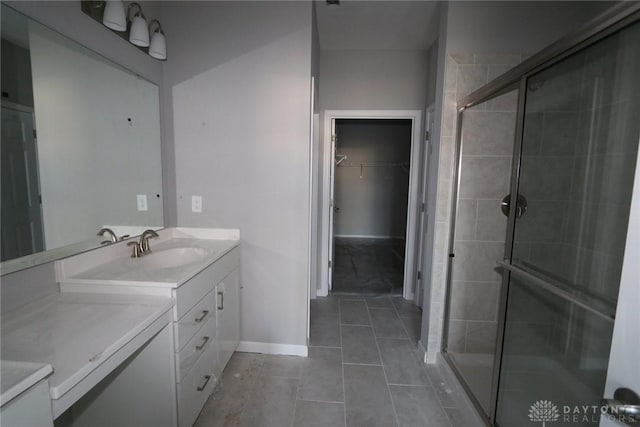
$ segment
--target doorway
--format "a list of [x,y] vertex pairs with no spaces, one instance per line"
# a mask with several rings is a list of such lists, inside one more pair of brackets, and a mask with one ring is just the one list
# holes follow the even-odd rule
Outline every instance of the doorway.
[[[325,296],[332,290],[339,292],[401,295],[404,299],[413,299],[415,292],[416,238],[418,222],[418,181],[420,165],[421,139],[421,111],[326,111],[324,135],[324,172],[322,266],[318,296]],[[334,289],[334,279],[338,279],[338,289]]]
[[334,233],[332,292],[381,295],[385,294],[402,295],[404,278],[409,172],[411,152],[411,136],[412,124],[410,119],[337,119],[335,123],[336,164],[335,164],[333,209],[334,217]]
[[2,187],[1,232],[1,261],[20,257],[43,251],[44,247],[44,236],[38,170],[37,148],[35,134],[34,114],[32,108],[3,101],[2,106],[2,143],[1,154],[3,174]]

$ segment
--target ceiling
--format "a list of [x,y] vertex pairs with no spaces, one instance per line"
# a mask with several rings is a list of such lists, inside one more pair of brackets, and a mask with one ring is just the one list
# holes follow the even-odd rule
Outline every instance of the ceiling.
[[426,50],[438,36],[438,2],[421,0],[405,1],[392,0],[380,1],[341,0],[339,6],[328,6],[324,0],[317,0],[315,3],[321,50]]

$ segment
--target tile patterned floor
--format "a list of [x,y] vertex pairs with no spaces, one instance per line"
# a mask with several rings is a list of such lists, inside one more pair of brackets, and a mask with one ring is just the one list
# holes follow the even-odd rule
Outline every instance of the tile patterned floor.
[[332,287],[334,292],[365,294],[380,294],[401,295],[403,289],[404,267],[404,247],[405,241],[401,239],[375,239],[335,238],[334,269]]
[[196,423],[198,427],[238,426],[257,427],[302,427],[327,426],[370,427],[417,426],[440,427],[465,427],[450,386],[445,383],[441,367],[421,363],[417,347],[421,314],[418,308],[400,298],[382,297],[372,298],[332,297],[314,299],[311,303],[311,332],[308,358],[241,353],[235,353],[223,374],[221,384],[206,405]]

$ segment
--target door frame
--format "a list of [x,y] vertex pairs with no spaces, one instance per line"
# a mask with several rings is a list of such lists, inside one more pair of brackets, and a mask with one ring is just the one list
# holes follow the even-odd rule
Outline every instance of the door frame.
[[420,162],[420,154],[424,141],[422,137],[422,110],[325,110],[324,119],[322,178],[323,176],[322,213],[321,217],[322,225],[320,269],[321,269],[320,285],[317,292],[317,296],[327,296],[329,292],[329,270],[330,234],[334,231],[329,227],[330,191],[332,183],[330,177],[330,170],[332,166],[331,151],[331,123],[337,119],[412,119],[410,170],[408,196],[407,222],[405,248],[405,259],[403,289],[403,298],[410,300],[414,299],[416,279],[416,235],[418,223]]
[[419,203],[418,207],[419,217],[418,232],[416,246],[417,250],[416,267],[416,282],[414,300],[414,304],[420,307],[423,306],[425,283],[427,277],[431,277],[430,271],[426,274],[426,255],[425,244],[427,243],[428,215],[429,177],[429,171],[433,166],[431,163],[433,143],[432,142],[432,135],[435,124],[435,104],[431,104],[425,109],[424,136],[424,141],[422,151],[420,177]]

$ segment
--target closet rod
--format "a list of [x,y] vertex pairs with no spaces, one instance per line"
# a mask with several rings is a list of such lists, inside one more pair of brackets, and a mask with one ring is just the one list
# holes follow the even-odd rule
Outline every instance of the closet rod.
[[405,167],[409,166],[409,163],[402,163],[380,162],[347,162],[340,165],[340,167]]

